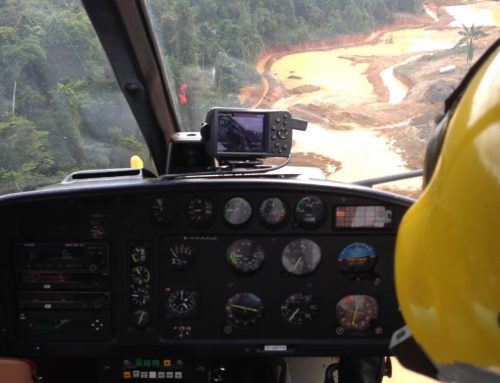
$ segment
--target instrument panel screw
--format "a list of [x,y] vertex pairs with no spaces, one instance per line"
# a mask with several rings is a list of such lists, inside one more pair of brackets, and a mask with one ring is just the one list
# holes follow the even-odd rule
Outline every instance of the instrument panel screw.
[[139,90],[140,88],[139,84],[135,83],[128,83],[130,84],[126,84],[125,87],[126,90],[132,92]]
[[336,328],[336,333],[337,335],[341,335],[344,334],[344,328],[339,326],[339,327]]

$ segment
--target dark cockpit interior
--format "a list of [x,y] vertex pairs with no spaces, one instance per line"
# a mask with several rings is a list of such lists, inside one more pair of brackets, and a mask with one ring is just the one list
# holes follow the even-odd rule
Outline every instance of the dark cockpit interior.
[[190,381],[199,370],[208,371],[211,364],[234,358],[247,360],[294,356],[369,356],[386,355],[391,334],[402,325],[394,290],[393,257],[396,228],[411,200],[365,188],[319,181],[262,178],[217,180],[197,179],[162,182],[154,179],[126,180],[118,185],[76,181],[63,187],[4,198],[1,209],[3,221],[2,294],[4,331],[2,341],[12,355],[58,361],[69,357],[73,362],[64,366],[48,365],[59,370],[81,371],[71,381],[98,373],[102,382],[115,381],[125,377],[141,378],[148,374],[181,377]]

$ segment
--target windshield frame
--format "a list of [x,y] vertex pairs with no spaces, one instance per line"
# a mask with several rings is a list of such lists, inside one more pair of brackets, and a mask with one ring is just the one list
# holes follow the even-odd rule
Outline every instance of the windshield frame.
[[83,5],[91,21],[110,62],[120,87],[123,92],[148,146],[158,175],[166,174],[167,144],[171,136],[180,130],[178,118],[174,111],[171,92],[169,90],[167,76],[165,75],[155,35],[154,36],[144,0],[133,2],[126,1],[104,0],[97,2],[90,0],[82,0]]

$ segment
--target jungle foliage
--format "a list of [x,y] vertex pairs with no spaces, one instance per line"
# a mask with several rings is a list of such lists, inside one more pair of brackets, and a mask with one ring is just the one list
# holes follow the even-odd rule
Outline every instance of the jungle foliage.
[[25,0],[3,0],[0,6],[0,192],[24,190],[39,186],[41,180],[45,183],[57,182],[70,172],[81,169],[122,167],[127,166],[131,154],[138,154],[147,160],[148,152],[136,124],[116,83],[114,76],[94,31],[81,5],[75,1],[53,0],[47,1]]

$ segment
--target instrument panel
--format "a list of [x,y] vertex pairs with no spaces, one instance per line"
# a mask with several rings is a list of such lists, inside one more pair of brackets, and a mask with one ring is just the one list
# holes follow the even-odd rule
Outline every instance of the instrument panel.
[[396,302],[393,275],[393,256],[395,236],[400,219],[412,201],[395,195],[351,185],[293,180],[231,179],[227,180],[184,180],[115,187],[67,189],[15,195],[1,200],[2,215],[15,224],[3,228],[7,235],[3,244],[10,251],[2,259],[3,268],[2,305],[9,307],[9,335],[12,348],[24,354],[42,347],[48,354],[109,355],[122,348],[166,350],[170,352],[231,355],[301,355],[384,354],[393,331],[402,325]]

